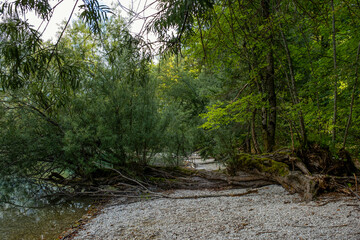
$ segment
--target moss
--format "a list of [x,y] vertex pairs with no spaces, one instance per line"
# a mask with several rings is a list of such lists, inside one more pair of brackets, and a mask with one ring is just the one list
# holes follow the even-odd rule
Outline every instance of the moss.
[[284,163],[278,162],[274,160],[270,160],[272,161],[272,165],[268,170],[267,172],[275,173],[281,176],[285,176],[290,173],[289,172],[288,165]]
[[192,175],[197,173],[198,171],[194,169],[185,168],[183,167],[179,167],[178,170],[182,173],[186,175]]
[[239,155],[234,159],[229,160],[227,163],[227,169],[229,174],[234,175],[236,171],[241,170],[250,170],[257,169],[258,171],[273,174],[282,176],[286,176],[289,172],[288,166],[284,163],[278,162],[272,159],[264,157],[260,157],[255,155],[246,154],[242,154],[240,155]]
[[283,155],[288,156],[289,154],[289,152],[285,151],[280,151],[275,154],[279,155]]

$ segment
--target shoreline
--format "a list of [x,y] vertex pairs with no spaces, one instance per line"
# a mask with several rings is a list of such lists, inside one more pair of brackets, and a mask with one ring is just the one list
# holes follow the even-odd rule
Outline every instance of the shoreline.
[[102,210],[106,208],[111,199],[104,199],[102,200],[95,200],[87,211],[81,218],[77,220],[68,228],[59,234],[59,236],[54,240],[72,240],[83,227],[87,224],[94,218],[95,218],[100,214],[102,213]]
[[[196,197],[192,199],[153,199],[137,201],[130,203],[125,203],[115,199],[104,205],[101,211],[82,226],[71,239],[77,240],[88,239],[107,239],[111,240],[122,239],[233,239],[360,239],[360,224],[358,220],[360,216],[359,200],[349,197],[336,195],[322,197],[318,200],[307,203],[301,202],[297,194],[291,195],[278,185],[271,185],[259,188],[257,192],[239,196],[250,189],[209,190],[176,190],[169,192],[170,196],[179,197]],[[235,196],[198,198],[196,196],[205,194],[209,195],[230,194]]]

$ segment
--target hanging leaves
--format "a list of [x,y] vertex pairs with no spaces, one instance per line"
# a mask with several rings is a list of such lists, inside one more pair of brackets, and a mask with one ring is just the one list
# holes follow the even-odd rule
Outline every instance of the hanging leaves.
[[109,7],[105,5],[100,5],[98,1],[96,0],[83,0],[84,4],[79,6],[82,11],[80,15],[80,18],[84,20],[84,22],[88,25],[92,32],[96,33],[97,34],[101,32],[100,25],[99,25],[101,21],[103,21],[107,19],[107,15],[112,13]]

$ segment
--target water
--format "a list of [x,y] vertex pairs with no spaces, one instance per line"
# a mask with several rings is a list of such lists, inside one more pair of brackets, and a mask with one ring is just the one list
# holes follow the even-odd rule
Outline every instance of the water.
[[[43,185],[29,184],[29,183],[17,185],[12,191],[6,191],[6,197],[4,197],[6,187],[4,181],[0,186],[0,193],[2,197],[0,204],[0,240],[23,240],[56,239],[65,230],[69,228],[79,219],[84,215],[90,206],[91,201],[78,199],[78,200],[67,201],[64,199],[57,199],[50,201],[40,196],[43,192]],[[7,186],[10,184],[7,181]]]
[[49,206],[38,209],[33,209],[15,208],[11,207],[7,209],[0,209],[0,239],[5,240],[18,240],[22,239],[26,240],[39,239],[55,239],[65,230],[71,227],[73,223],[84,215],[89,206],[89,202],[74,202],[53,206]]

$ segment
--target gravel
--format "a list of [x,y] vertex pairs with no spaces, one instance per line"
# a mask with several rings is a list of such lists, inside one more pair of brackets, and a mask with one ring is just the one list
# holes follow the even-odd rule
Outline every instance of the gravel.
[[[271,239],[360,239],[360,202],[356,199],[348,197],[335,198],[329,197],[320,200],[307,203],[301,202],[298,195],[290,195],[280,186],[273,185],[259,188],[258,192],[236,197],[220,197],[185,199],[150,199],[124,204],[116,200],[104,208],[103,212],[87,224],[74,239],[97,239],[101,240],[132,239],[162,239],[166,240],[175,239]],[[213,194],[235,194],[244,193],[248,189],[233,189],[220,191],[208,190],[177,190],[169,195],[173,196],[193,196]]]

